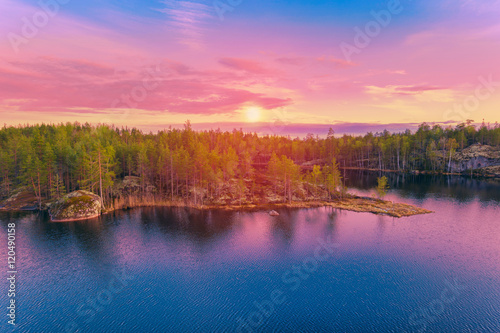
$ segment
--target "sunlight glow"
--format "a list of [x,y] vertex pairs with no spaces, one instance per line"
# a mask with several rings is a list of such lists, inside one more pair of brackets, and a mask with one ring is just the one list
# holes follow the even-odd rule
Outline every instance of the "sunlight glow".
[[260,120],[261,116],[261,109],[258,107],[249,107],[246,111],[246,116],[248,121],[251,122],[256,122]]

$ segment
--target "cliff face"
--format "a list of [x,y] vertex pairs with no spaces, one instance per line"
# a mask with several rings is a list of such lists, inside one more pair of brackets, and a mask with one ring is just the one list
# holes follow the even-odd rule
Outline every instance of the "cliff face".
[[500,149],[486,145],[475,144],[461,151],[456,153],[452,158],[451,167],[451,172],[464,172],[470,170],[476,170],[489,167],[500,166]]

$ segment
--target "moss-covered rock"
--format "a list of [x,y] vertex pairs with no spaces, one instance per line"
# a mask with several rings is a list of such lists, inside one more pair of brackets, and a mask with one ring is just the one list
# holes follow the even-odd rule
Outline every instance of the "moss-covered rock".
[[21,187],[13,192],[11,196],[7,199],[1,202],[0,203],[0,210],[18,211],[25,210],[36,210],[39,208],[38,199],[28,187]]
[[100,215],[102,210],[101,199],[99,195],[86,191],[80,190],[68,194],[51,205],[49,212],[52,221],[70,221],[86,219],[96,217]]

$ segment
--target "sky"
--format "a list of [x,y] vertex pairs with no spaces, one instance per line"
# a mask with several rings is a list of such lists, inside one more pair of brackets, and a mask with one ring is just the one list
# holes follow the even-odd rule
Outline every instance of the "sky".
[[424,122],[453,126],[468,119],[492,124],[499,120],[500,98],[500,0],[367,1],[225,0],[208,1],[104,0],[0,0],[0,123],[8,125],[71,122],[105,123],[154,131],[172,126],[179,127],[188,119],[196,129],[241,128],[263,134],[324,135],[331,126],[338,133],[362,133],[370,131],[414,129]]

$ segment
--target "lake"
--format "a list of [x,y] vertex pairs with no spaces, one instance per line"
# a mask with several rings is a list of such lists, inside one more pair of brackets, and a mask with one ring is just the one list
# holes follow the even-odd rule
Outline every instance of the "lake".
[[[94,220],[65,223],[51,223],[47,216],[28,212],[16,213],[0,213],[2,246],[6,247],[8,223],[16,222],[17,248],[17,324],[14,331],[6,324],[7,284],[5,277],[0,284],[3,309],[1,331],[34,332],[390,332],[500,332],[500,184],[461,177],[431,176],[399,176],[389,174],[391,189],[385,199],[415,204],[436,212],[432,214],[398,219],[384,216],[335,210],[330,208],[280,210],[280,216],[273,217],[264,212],[199,211],[175,208],[142,208],[115,212]],[[367,194],[376,184],[376,173],[350,172],[345,176],[352,192]],[[2,249],[0,257],[3,267],[7,266],[6,250]]]

